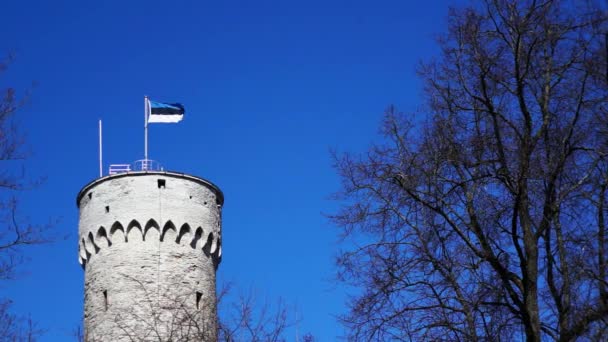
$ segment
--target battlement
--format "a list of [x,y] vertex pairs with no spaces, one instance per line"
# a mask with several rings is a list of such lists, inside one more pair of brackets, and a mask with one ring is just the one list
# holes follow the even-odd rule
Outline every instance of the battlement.
[[160,225],[153,219],[148,219],[144,226],[137,220],[134,219],[126,224],[116,221],[109,227],[100,226],[95,232],[91,229],[86,236],[81,236],[79,244],[79,262],[84,268],[94,255],[99,253],[102,249],[107,248],[111,249],[113,245],[130,242],[155,241],[178,244],[198,251],[213,259],[216,266],[220,263],[222,254],[221,239],[217,231],[211,231],[207,232],[200,226],[194,229],[187,223],[176,226],[171,220],[168,220],[161,229]]
[[[77,196],[77,205],[80,210],[78,259],[83,268],[105,249],[114,250],[120,255],[138,250],[144,253],[174,252],[189,253],[187,249],[200,252],[211,258],[216,268],[221,259],[221,215],[223,200],[223,195],[217,186],[204,179],[180,173],[161,171],[137,171],[106,176],[95,180],[84,186]],[[132,245],[127,250],[112,248],[125,243]],[[159,244],[166,247],[157,248]]]

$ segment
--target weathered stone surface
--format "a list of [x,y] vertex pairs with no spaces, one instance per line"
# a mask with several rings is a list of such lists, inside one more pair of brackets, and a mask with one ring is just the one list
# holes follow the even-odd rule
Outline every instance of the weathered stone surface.
[[216,341],[215,270],[221,258],[221,207],[224,198],[219,188],[200,178],[169,172],[138,172],[101,178],[84,187],[77,198],[80,211],[79,230],[79,260],[85,270],[85,337],[90,341]]

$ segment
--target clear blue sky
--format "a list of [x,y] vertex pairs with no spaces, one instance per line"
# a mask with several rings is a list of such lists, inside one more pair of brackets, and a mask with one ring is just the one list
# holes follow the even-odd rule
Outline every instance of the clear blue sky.
[[213,181],[224,190],[223,259],[218,272],[219,281],[233,280],[243,289],[253,287],[269,298],[283,297],[288,303],[299,306],[303,321],[298,330],[311,332],[322,341],[332,341],[343,332],[333,316],[343,312],[347,289],[333,282],[338,230],[321,214],[333,212],[338,205],[327,198],[339,188],[339,180],[331,166],[328,149],[362,151],[375,140],[382,111],[391,103],[405,110],[415,110],[420,104],[421,87],[415,73],[416,64],[437,54],[434,36],[445,30],[448,1],[52,1],[4,0],[0,8],[0,52],[15,51],[16,59],[7,74],[0,76],[0,86],[14,85],[20,93],[30,88],[32,97],[18,115],[32,155],[27,164],[29,174],[47,177],[45,184],[23,196],[21,217],[38,223],[57,217],[56,235],[68,237],[53,244],[28,249],[31,259],[16,282],[0,284],[0,292],[14,298],[16,311],[28,313],[48,331],[42,341],[65,341],[82,316],[83,272],[77,261],[77,210],[74,199],[81,187],[97,176],[97,119],[104,119],[104,169],[111,163],[128,163],[143,157],[143,95],[149,95],[153,100],[184,103],[187,113],[182,123],[150,125],[150,157],[161,162],[167,169],[190,173]]

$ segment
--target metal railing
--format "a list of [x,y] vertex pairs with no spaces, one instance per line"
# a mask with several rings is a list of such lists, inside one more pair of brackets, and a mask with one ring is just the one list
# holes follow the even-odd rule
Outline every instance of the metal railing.
[[161,171],[164,169],[159,162],[153,160],[145,159],[135,161],[131,164],[111,164],[109,168],[109,175],[113,175],[123,173],[127,173],[133,171]]
[[131,165],[129,164],[111,164],[109,168],[109,175],[111,175],[128,172],[131,171]]
[[141,159],[143,160],[138,160],[133,163],[134,169],[136,171],[161,171],[162,167],[159,162],[153,160],[145,159]]

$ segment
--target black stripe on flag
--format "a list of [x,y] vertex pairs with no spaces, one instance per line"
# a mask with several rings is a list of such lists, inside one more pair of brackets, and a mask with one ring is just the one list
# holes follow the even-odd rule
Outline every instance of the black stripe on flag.
[[183,105],[179,103],[165,104],[160,105],[160,106],[154,103],[151,103],[151,115],[182,115],[186,112]]

